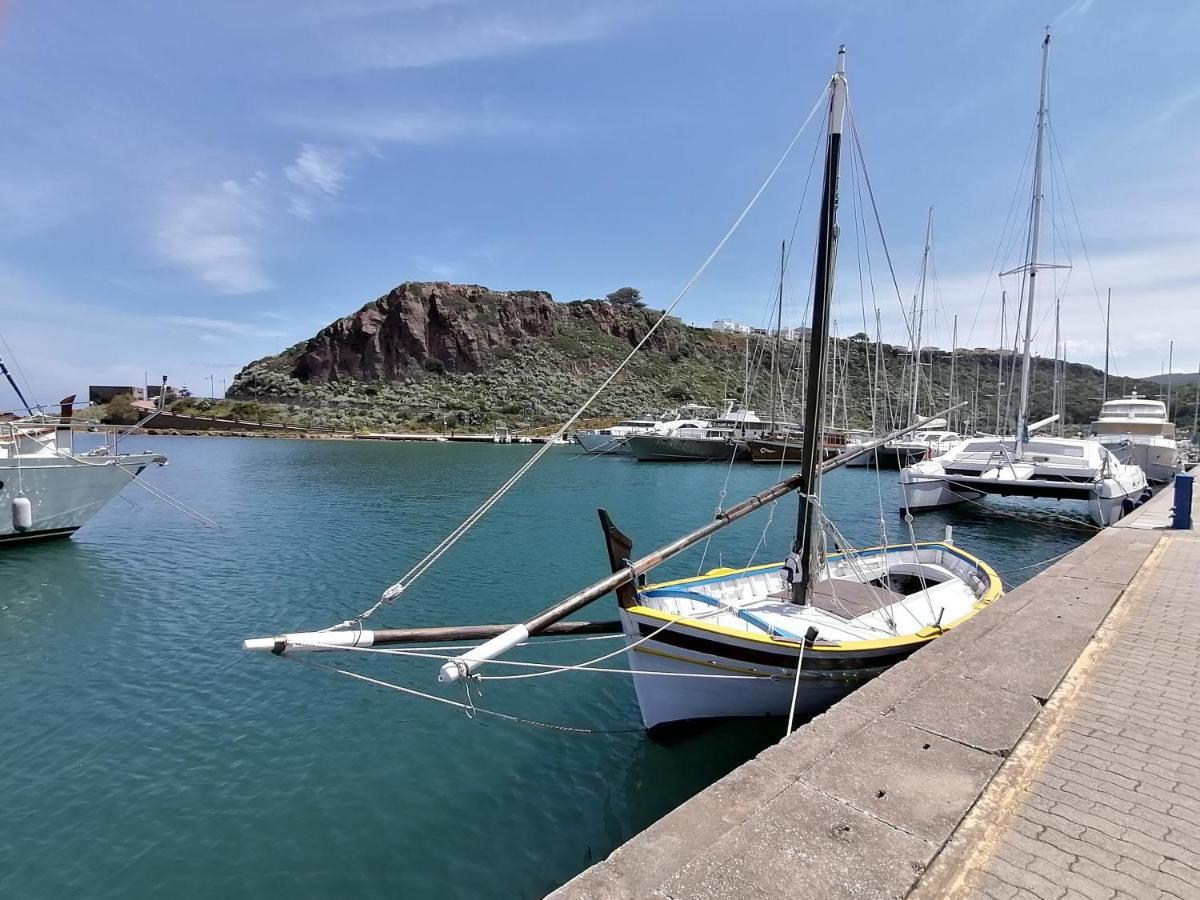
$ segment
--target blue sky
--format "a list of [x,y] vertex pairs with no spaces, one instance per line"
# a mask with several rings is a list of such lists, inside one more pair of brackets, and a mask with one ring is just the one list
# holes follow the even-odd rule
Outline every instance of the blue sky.
[[[669,303],[770,170],[829,77],[837,44],[846,42],[852,102],[902,294],[912,292],[927,206],[935,206],[936,289],[930,293],[931,342],[948,343],[950,316],[959,314],[961,345],[998,344],[998,284],[987,277],[1026,150],[1035,111],[1041,29],[1053,23],[1051,116],[1089,253],[1089,272],[1066,204],[1074,268],[1058,272],[1069,357],[1099,363],[1104,334],[1095,291],[1113,287],[1115,369],[1126,374],[1157,373],[1173,336],[1178,371],[1200,363],[1200,217],[1200,7],[1188,2],[803,3],[751,0],[730,4],[677,0],[289,0],[210,2],[11,0],[0,5],[0,332],[39,399],[48,402],[92,383],[140,383],[144,369],[205,394],[248,361],[305,337],[405,280],[452,280],[506,289],[546,289],[563,301],[635,284],[654,306]],[[763,320],[781,238],[790,234],[813,145],[806,136],[758,206],[678,311],[686,321]],[[839,303],[844,332],[862,328],[852,250],[843,239]],[[902,317],[875,261],[886,338],[903,340]],[[807,284],[806,251],[791,268],[788,319],[798,319]],[[1045,318],[1039,317],[1038,347],[1051,350]]]

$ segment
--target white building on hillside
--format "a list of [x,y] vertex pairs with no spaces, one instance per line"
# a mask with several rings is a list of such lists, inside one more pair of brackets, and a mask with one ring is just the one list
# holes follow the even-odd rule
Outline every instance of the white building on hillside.
[[716,332],[738,334],[749,334],[752,330],[751,326],[742,324],[727,318],[714,321],[712,325],[712,330]]

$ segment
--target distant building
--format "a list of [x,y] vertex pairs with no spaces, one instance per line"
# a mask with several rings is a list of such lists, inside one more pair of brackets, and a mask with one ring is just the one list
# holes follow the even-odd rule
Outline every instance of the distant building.
[[712,325],[712,330],[719,333],[742,334],[748,334],[752,332],[751,326],[739,323],[734,320],[726,318],[714,321]]
[[126,394],[133,395],[135,400],[144,400],[146,391],[143,386],[124,386],[90,385],[88,394],[89,402],[93,404],[105,404],[111,401],[115,396]]

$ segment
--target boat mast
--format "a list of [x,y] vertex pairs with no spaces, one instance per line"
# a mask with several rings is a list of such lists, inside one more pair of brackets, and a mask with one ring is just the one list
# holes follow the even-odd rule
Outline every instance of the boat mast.
[[1039,244],[1042,197],[1042,172],[1048,79],[1048,52],[1050,37],[1048,28],[1043,45],[1039,108],[1037,118],[1029,258],[1026,265],[1028,285],[1023,343],[1022,370],[1018,411],[1015,456],[1020,457],[1025,443],[1028,439],[1028,401],[1031,367],[1031,346]]
[[1107,299],[1105,319],[1105,358],[1103,375],[1102,394],[1102,404],[1107,401],[1107,390],[1109,369],[1110,339],[1111,301],[1111,287],[1107,292]]
[[33,410],[20,389],[16,381],[1,358],[0,358],[0,374],[3,374],[16,394],[18,398],[26,410],[27,414],[33,416]]
[[1004,376],[1005,372],[1004,361],[1006,350],[1006,291],[1002,290],[1001,317],[1001,333],[1000,352],[998,356],[998,372],[996,386],[996,434],[1001,436],[1001,403],[1002,394],[1001,389],[1004,385]]
[[1193,432],[1192,441],[1193,447],[1197,447],[1197,440],[1200,435],[1200,426],[1197,425],[1200,423],[1200,367],[1198,367],[1197,379],[1195,383],[1194,408],[1193,417]]
[[914,305],[916,309],[915,334],[913,348],[914,371],[912,385],[912,394],[910,402],[910,422],[916,420],[919,391],[920,373],[920,361],[927,268],[930,247],[933,207],[929,206],[926,237],[920,272],[919,289],[919,304],[914,296]]
[[[1060,378],[1060,298],[1055,296],[1055,321],[1054,358],[1052,404],[1051,415],[1059,414],[1059,401],[1061,385]],[[1057,432],[1059,436],[1063,435],[1061,418],[1058,422]]]
[[880,376],[882,360],[881,353],[881,317],[880,310],[876,306],[875,311],[876,326],[875,359],[875,374],[872,389],[871,412],[871,432],[873,436],[878,435],[878,406],[880,386]]
[[949,404],[953,406],[955,402],[956,386],[956,358],[957,336],[957,320],[958,316],[954,315],[953,319],[952,338],[951,361],[950,373]]
[[779,292],[778,290],[776,325],[774,347],[772,352],[770,417],[771,431],[776,430],[776,410],[777,396],[779,392],[778,381],[778,363],[781,345],[783,291],[786,257],[786,242],[781,242]]
[[1166,376],[1166,420],[1171,421],[1172,376],[1173,364],[1173,340],[1169,342],[1169,352]]
[[824,418],[824,380],[828,355],[829,317],[832,296],[837,235],[836,210],[840,147],[846,102],[845,49],[843,45],[838,51],[837,70],[832,79],[830,89],[828,137],[818,235],[810,339],[810,356],[805,399],[804,431],[802,439],[797,531],[794,549],[799,556],[800,570],[792,586],[792,602],[805,605],[810,601],[820,565],[820,556],[823,550],[823,532],[820,526],[820,491],[821,429]]

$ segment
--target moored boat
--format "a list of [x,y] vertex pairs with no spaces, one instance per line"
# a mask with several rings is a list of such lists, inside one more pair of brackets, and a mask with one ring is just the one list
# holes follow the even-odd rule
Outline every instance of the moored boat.
[[1167,419],[1167,409],[1164,402],[1140,397],[1135,392],[1128,397],[1106,401],[1102,405],[1098,419],[1091,425],[1091,433],[1100,444],[1115,455],[1121,462],[1134,465],[1142,469],[1150,482],[1162,484],[1171,481],[1175,474],[1183,470],[1183,455],[1175,436],[1175,425]]

